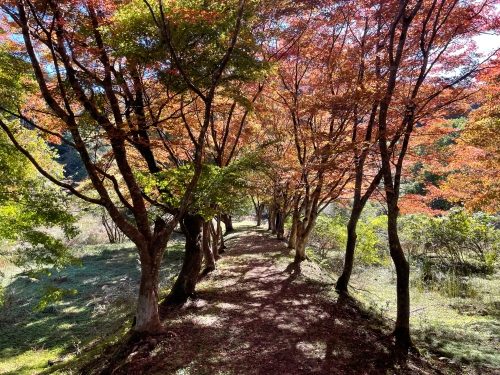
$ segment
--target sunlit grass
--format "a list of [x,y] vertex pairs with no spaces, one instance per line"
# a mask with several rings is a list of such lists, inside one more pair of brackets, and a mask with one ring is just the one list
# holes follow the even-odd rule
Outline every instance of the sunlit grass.
[[[102,244],[72,247],[72,252],[82,260],[82,266],[72,266],[54,273],[53,277],[60,277],[59,287],[77,290],[77,294],[50,305],[42,311],[32,310],[41,296],[40,289],[47,279],[37,282],[21,274],[19,269],[8,265],[3,269],[4,275],[2,282],[8,303],[0,308],[0,373],[13,375],[40,374],[56,370],[61,374],[72,374],[71,366],[61,370],[57,370],[57,364],[78,357],[96,345],[101,345],[112,337],[120,338],[131,326],[132,319],[135,314],[136,295],[138,290],[140,272],[137,252],[132,243],[107,245]],[[183,243],[176,241],[171,241],[165,254],[160,274],[160,285],[168,288],[178,271],[183,257]],[[54,367],[49,366],[49,360],[56,363]]]
[[[410,291],[411,301],[411,331],[416,345],[422,352],[444,357],[451,362],[473,367],[484,366],[495,368],[500,368],[500,323],[498,319],[500,315],[500,273],[485,277],[473,276],[468,281],[473,289],[472,298],[449,297],[437,288],[423,288],[414,281]],[[394,321],[396,317],[396,307],[395,274],[391,267],[366,267],[357,269],[352,278],[351,294],[361,301],[376,314],[386,317]],[[413,281],[418,270],[413,269]]]
[[0,373],[4,375],[29,375],[40,374],[47,366],[49,360],[59,357],[63,350],[61,349],[46,350],[42,347],[38,348],[34,347],[17,355],[16,351],[7,351],[7,353],[3,352],[1,357],[5,357],[5,354],[11,354],[10,358],[6,361],[4,360],[0,361]]

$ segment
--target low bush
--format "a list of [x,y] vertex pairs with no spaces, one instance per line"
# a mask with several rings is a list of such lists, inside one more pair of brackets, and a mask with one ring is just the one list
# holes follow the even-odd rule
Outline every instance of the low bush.
[[476,298],[477,291],[469,276],[492,274],[495,270],[499,254],[500,232],[495,226],[496,218],[483,213],[469,214],[462,210],[452,210],[448,215],[440,217],[431,217],[417,214],[403,216],[400,221],[400,236],[403,246],[408,252],[410,262],[416,269],[412,278],[412,285],[421,291],[428,290],[434,290],[447,297],[454,298]]
[[446,274],[450,272],[458,276],[479,273],[488,274],[493,273],[498,260],[500,241],[500,231],[495,228],[496,218],[484,213],[467,214],[464,210],[451,210],[448,215],[435,218],[422,215],[408,215],[401,218],[400,223],[401,238],[404,248],[408,250],[410,259],[420,268],[425,279],[435,278],[435,273],[442,273]]
[[[347,240],[347,220],[340,215],[320,215],[309,239],[310,249],[313,257],[323,266],[328,265],[337,267],[337,262],[332,259],[332,253],[341,254],[345,251]],[[358,235],[357,240],[357,246],[355,256],[358,263],[365,265],[384,265],[388,263],[389,259],[387,251],[387,216],[383,215],[381,216],[363,218],[358,224],[357,231]]]

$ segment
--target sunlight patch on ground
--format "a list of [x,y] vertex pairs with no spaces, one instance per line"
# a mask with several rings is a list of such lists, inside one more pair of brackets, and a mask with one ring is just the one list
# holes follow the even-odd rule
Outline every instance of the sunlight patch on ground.
[[[8,363],[4,362],[0,362],[0,375],[9,372],[19,374],[39,374],[47,365],[48,360],[56,358],[60,355],[61,350],[45,350],[42,345],[41,347],[32,347],[31,351],[25,352],[17,356],[10,358]],[[5,351],[2,351],[1,355],[4,356]]]
[[85,285],[86,284],[93,284],[91,285],[98,283],[101,279],[100,277],[96,276],[97,277],[92,277],[81,281],[81,284]]
[[325,342],[319,341],[314,342],[298,342],[295,347],[307,357],[313,359],[324,359],[326,355],[327,346]]
[[255,298],[266,297],[270,296],[272,294],[270,291],[262,290],[253,290],[255,291],[251,291],[248,293],[251,298]]
[[224,269],[224,273],[222,277],[225,278],[233,277],[238,278],[241,276],[241,273],[236,270],[232,270],[236,268],[237,267],[234,267],[230,268],[226,268]]
[[272,275],[271,274],[269,267],[255,267],[244,275],[244,280],[264,278]]
[[188,302],[183,305],[182,309],[186,309],[194,307],[198,309],[204,308],[204,307],[208,306],[208,302],[207,301],[200,298],[196,298],[198,299],[190,300]]
[[235,304],[229,303],[228,303],[222,302],[224,303],[220,303],[216,306],[223,310],[242,310],[243,308],[244,307]]
[[226,280],[220,281],[219,280],[217,285],[213,285],[209,287],[212,289],[224,289],[227,287],[233,286],[241,283],[236,279],[229,279],[229,278]]
[[86,309],[86,307],[84,306],[80,307],[72,306],[71,305],[63,309],[61,309],[61,313],[66,314],[72,314],[83,313]]
[[295,322],[284,322],[277,325],[277,328],[282,330],[291,332],[296,333],[302,334],[306,332],[306,330],[302,325],[298,324]]
[[198,315],[194,317],[191,320],[193,324],[202,326],[207,327],[216,327],[222,325],[221,318],[215,316],[209,315]]
[[175,375],[188,375],[192,373],[192,370],[196,370],[196,368],[192,367],[192,364],[190,364],[186,367],[181,369],[178,369],[175,373]]

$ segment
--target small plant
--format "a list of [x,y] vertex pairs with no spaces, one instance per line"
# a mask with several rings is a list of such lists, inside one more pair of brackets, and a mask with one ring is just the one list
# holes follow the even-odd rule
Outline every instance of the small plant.
[[443,279],[439,284],[438,291],[448,297],[453,298],[476,298],[478,294],[476,290],[468,278],[462,277],[452,272],[448,272]]

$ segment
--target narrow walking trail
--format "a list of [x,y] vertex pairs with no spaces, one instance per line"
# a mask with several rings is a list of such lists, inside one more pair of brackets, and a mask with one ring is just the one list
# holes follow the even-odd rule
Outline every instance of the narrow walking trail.
[[422,358],[411,355],[405,363],[398,362],[393,354],[390,327],[375,319],[358,307],[354,301],[348,298],[339,299],[333,288],[333,281],[313,263],[293,264],[293,255],[283,242],[277,241],[265,231],[254,227],[250,230],[231,234],[227,240],[227,249],[218,263],[218,269],[201,280],[197,288],[197,296],[181,307],[164,313],[164,322],[168,334],[157,342],[154,348],[138,348],[113,370],[112,374],[280,374],[436,374],[440,371]]

